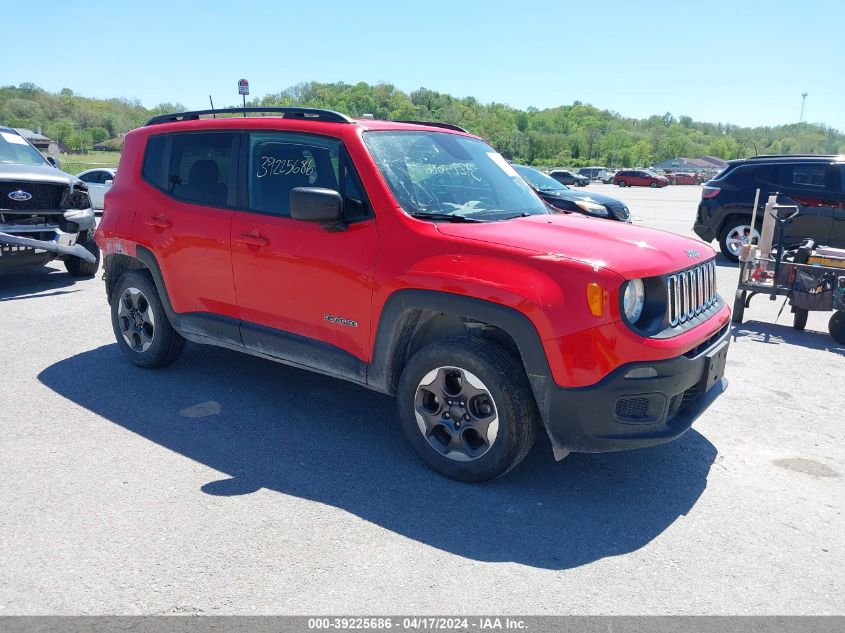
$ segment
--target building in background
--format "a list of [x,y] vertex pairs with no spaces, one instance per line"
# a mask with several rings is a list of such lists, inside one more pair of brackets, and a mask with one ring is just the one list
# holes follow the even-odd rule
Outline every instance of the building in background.
[[58,142],[51,139],[41,133],[40,127],[35,131],[24,128],[14,128],[19,134],[39,150],[42,154],[57,157],[63,149]]

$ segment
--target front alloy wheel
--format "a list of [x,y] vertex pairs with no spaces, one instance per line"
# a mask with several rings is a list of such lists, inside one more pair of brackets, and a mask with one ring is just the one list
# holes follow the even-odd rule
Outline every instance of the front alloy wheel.
[[540,416],[521,360],[493,343],[476,337],[461,337],[435,341],[415,353],[404,368],[397,389],[397,404],[404,433],[421,459],[440,474],[459,480],[473,482],[489,480],[507,473],[524,459],[533,444]]
[[474,373],[457,367],[439,367],[426,374],[417,386],[415,401],[415,416],[420,432],[432,448],[447,458],[458,461],[472,461],[485,455],[496,441],[499,424],[496,406],[488,388]]

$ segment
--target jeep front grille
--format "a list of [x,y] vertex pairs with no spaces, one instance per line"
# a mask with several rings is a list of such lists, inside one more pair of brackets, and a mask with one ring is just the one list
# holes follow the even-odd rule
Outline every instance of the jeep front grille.
[[668,313],[670,326],[674,327],[685,322],[706,311],[716,303],[716,271],[714,259],[703,264],[669,276],[667,281],[668,299]]
[[[52,210],[61,210],[64,194],[69,190],[67,185],[52,183],[42,183],[22,181],[0,181],[0,210],[18,212]],[[21,201],[9,198],[9,194],[16,191],[22,191],[31,195],[29,199]]]

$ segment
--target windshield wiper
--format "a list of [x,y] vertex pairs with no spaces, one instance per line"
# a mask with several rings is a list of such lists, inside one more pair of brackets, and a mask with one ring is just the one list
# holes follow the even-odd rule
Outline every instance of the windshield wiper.
[[412,217],[424,219],[441,220],[459,223],[473,223],[486,222],[486,220],[459,215],[455,215],[442,213],[415,212],[410,214]]
[[534,214],[526,212],[519,213],[498,218],[498,220],[509,220],[522,217],[530,217],[534,215],[541,215],[539,214]]

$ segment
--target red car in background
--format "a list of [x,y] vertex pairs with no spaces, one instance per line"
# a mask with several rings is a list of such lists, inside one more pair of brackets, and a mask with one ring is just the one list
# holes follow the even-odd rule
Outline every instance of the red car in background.
[[695,185],[700,184],[698,177],[694,174],[690,173],[669,173],[665,175],[671,185]]
[[654,188],[664,187],[669,184],[669,180],[665,177],[648,170],[621,170],[614,175],[613,183],[621,187],[634,186],[648,186]]

